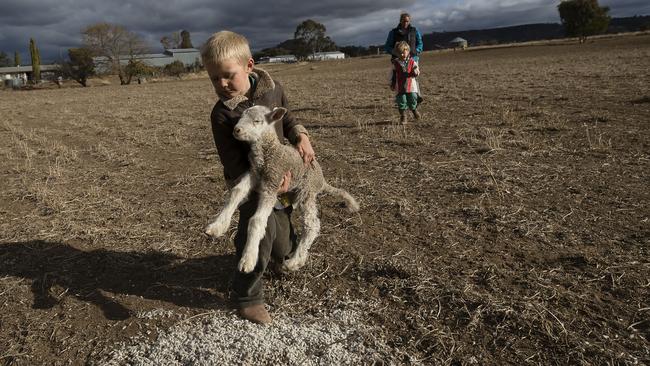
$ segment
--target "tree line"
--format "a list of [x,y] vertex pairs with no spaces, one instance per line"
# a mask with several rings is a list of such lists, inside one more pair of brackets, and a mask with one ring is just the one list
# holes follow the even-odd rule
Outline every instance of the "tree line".
[[[154,75],[158,69],[151,66],[138,59],[137,56],[149,52],[149,48],[142,37],[120,25],[105,23],[98,23],[87,27],[82,30],[82,47],[68,49],[68,60],[61,62],[62,72],[86,87],[88,78],[96,73],[97,65],[102,69],[118,76],[121,85],[129,85],[135,77]],[[189,31],[184,30],[161,37],[160,42],[165,49],[178,48],[193,48]],[[179,61],[175,61],[162,68],[162,72],[169,75],[178,76],[187,71],[185,65]],[[128,60],[125,65],[123,61],[125,56]]]
[[[86,27],[82,31],[82,46],[77,48],[70,48],[67,52],[67,59],[58,60],[59,69],[58,74],[77,81],[83,86],[87,86],[87,82],[90,77],[97,74],[96,68],[98,64],[102,70],[117,75],[121,85],[130,84],[135,77],[152,75],[161,72],[168,75],[179,76],[187,71],[185,65],[179,61],[175,61],[167,65],[160,70],[137,59],[137,55],[149,52],[149,48],[143,38],[120,25],[105,23],[98,23]],[[189,31],[184,30],[161,37],[160,42],[165,49],[176,48],[193,48]],[[41,63],[39,51],[34,40],[30,39],[29,49],[31,57],[32,73],[32,82],[40,82],[40,67]],[[13,63],[5,52],[0,52],[0,67],[21,66],[20,54],[15,51]],[[129,59],[125,65],[123,61],[125,56]]]

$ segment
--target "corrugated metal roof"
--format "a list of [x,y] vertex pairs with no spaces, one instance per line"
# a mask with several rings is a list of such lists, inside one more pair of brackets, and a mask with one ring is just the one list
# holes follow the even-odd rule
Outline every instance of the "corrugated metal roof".
[[166,51],[174,53],[185,53],[200,52],[198,49],[194,48],[183,48],[179,49],[166,49]]
[[[136,58],[155,58],[168,57],[170,56],[165,54],[159,53],[155,53],[153,54],[138,54],[133,56]],[[129,58],[131,57],[129,56],[120,56],[120,59]]]
[[[168,58],[172,57],[170,55],[162,54],[137,54],[132,56],[128,55],[120,55],[120,60],[123,61],[127,61],[133,59],[141,60],[144,59],[167,58]],[[96,62],[104,62],[109,60],[109,58],[105,56],[97,56],[92,58]]]
[[[23,73],[32,72],[32,67],[31,65],[29,66],[5,67],[0,67],[0,74],[5,73]],[[57,70],[59,66],[57,65],[40,65],[40,70],[43,71],[55,71]]]

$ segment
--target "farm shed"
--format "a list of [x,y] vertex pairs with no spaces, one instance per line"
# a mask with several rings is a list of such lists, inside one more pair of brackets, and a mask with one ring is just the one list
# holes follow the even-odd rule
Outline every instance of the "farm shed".
[[458,48],[462,49],[466,49],[468,46],[468,41],[460,37],[456,37],[449,42],[451,46],[455,49]]
[[[150,66],[159,67],[163,67],[175,61],[180,61],[187,67],[188,67],[201,62],[200,51],[194,48],[187,48],[183,49],[166,49],[163,53],[149,54],[140,54],[132,56],[126,55],[120,55],[120,63],[125,66],[132,59],[144,62]],[[109,59],[105,56],[93,57],[93,59],[97,72],[106,72],[110,70]]]
[[[29,66],[0,67],[0,76],[2,79],[3,86],[20,86],[26,84],[27,80],[31,80],[33,71],[31,65]],[[58,65],[40,65],[41,76],[44,80],[50,78],[58,69]]]

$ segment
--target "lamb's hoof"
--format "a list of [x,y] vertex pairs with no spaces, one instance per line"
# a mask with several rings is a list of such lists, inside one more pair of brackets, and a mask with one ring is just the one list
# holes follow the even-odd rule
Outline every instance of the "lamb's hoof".
[[353,202],[348,205],[347,208],[350,213],[355,213],[359,211],[360,207],[358,203],[357,202]]
[[220,237],[225,234],[228,228],[228,225],[225,225],[219,222],[220,221],[215,221],[215,222],[209,225],[205,230],[205,234],[216,238]]
[[252,256],[248,256],[244,255],[239,262],[238,267],[239,271],[243,273],[249,273],[253,271],[255,267],[257,260],[257,258],[252,258]]
[[306,258],[303,258],[296,256],[284,261],[282,267],[283,270],[287,272],[293,271],[297,271],[298,270],[304,266],[306,262]]

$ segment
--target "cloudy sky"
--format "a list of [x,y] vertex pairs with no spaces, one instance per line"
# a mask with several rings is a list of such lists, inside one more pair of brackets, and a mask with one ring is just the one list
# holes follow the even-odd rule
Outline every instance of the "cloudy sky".
[[[152,52],[161,52],[160,37],[182,29],[189,30],[194,46],[199,46],[213,32],[224,29],[236,31],[248,37],[254,51],[269,47],[291,38],[298,24],[307,19],[313,19],[325,25],[329,36],[340,46],[383,44],[388,31],[395,26],[402,11],[411,13],[413,23],[422,32],[464,30],[544,22],[560,22],[556,7],[560,0],[307,0],[229,0],[109,0],[0,0],[0,50],[13,57],[14,51],[20,52],[24,65],[29,63],[28,43],[30,37],[35,39],[43,60],[50,61],[66,54],[68,48],[80,46],[81,30],[86,26],[100,22],[120,24],[142,36],[150,44]],[[650,15],[650,0],[600,0],[600,4],[611,8],[610,14],[615,17],[639,15]]]

